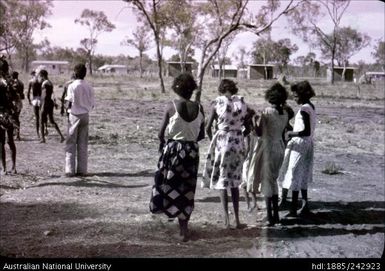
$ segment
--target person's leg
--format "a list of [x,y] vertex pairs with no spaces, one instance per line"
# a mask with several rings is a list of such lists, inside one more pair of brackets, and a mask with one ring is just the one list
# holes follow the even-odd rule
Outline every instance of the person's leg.
[[288,189],[284,188],[282,188],[281,197],[280,203],[279,204],[279,208],[282,209],[286,207],[287,205],[287,201]]
[[189,237],[188,225],[188,221],[189,220],[185,219],[178,218],[179,225],[180,229],[180,236],[182,236],[182,241],[184,242],[188,241]]
[[60,136],[61,138],[60,142],[62,143],[65,139],[60,130],[58,126],[54,120],[53,114],[53,110],[51,111],[50,111],[48,116],[49,116],[50,123],[52,124]]
[[40,127],[41,139],[40,143],[44,143],[46,142],[45,139],[45,132],[47,121],[47,113],[43,108],[40,114]]
[[307,189],[301,189],[302,199],[304,202],[303,206],[301,210],[300,215],[305,215],[309,214],[310,210],[309,209],[308,198]]
[[256,193],[252,192],[250,193],[252,197],[252,204],[253,204],[250,210],[250,212],[256,208],[257,208],[257,204]]
[[11,160],[12,162],[11,173],[15,174],[17,173],[16,168],[16,146],[14,142],[14,138],[13,136],[14,132],[14,128],[9,128],[7,131],[7,139],[9,147],[11,151]]
[[75,116],[70,114],[68,120],[68,128],[67,137],[65,143],[65,174],[69,176],[73,176],[75,175],[76,163],[76,149],[78,134],[78,128],[80,121],[80,119]]
[[16,113],[15,114],[15,121],[18,126],[19,127],[15,128],[16,136],[16,140],[20,140],[20,111]]
[[278,194],[272,196],[273,213],[273,217],[274,223],[279,223],[280,219],[279,220],[279,216],[278,199]]
[[272,197],[265,197],[266,210],[267,214],[267,220],[266,225],[268,226],[270,226],[274,225],[273,215],[272,212]]
[[87,114],[83,114],[85,115],[80,116],[80,122],[78,130],[77,152],[77,174],[83,175],[87,174],[88,170],[88,143],[89,115]]
[[247,192],[247,188],[245,187],[242,188],[243,190],[246,202],[247,208],[249,211],[250,209],[250,202],[249,193]]
[[4,129],[0,128],[0,142],[1,146],[0,147],[1,157],[1,161],[2,167],[1,174],[6,174],[6,161],[5,144],[5,139],[6,131]]
[[241,226],[241,224],[239,218],[239,189],[237,188],[231,188],[231,195],[234,212],[235,218],[236,228],[240,228]]
[[285,216],[290,217],[297,217],[297,211],[298,199],[299,191],[292,191],[292,200],[289,213]]
[[36,130],[38,138],[40,138],[40,132],[39,128],[40,122],[40,110],[39,106],[33,106],[34,113],[35,117],[35,120]]
[[219,190],[220,199],[222,204],[223,209],[224,219],[225,227],[228,228],[230,227],[230,225],[228,211],[228,198],[227,191],[226,189],[223,189]]

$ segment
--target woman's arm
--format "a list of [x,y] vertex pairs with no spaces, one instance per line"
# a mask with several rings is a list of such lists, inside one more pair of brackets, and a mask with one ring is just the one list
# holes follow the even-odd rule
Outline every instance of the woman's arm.
[[161,151],[165,142],[165,131],[169,122],[170,115],[169,113],[170,109],[170,105],[169,104],[163,117],[163,118],[162,122],[161,127],[158,134],[158,138],[160,142],[159,151]]
[[211,141],[212,138],[212,132],[211,130],[213,122],[217,117],[216,111],[214,105],[211,109],[210,115],[207,123],[206,129],[206,133]]
[[263,113],[261,115],[255,123],[255,129],[257,136],[261,137],[262,136],[263,128],[263,124],[265,117]]
[[204,139],[205,135],[205,123],[204,118],[205,120],[204,116],[205,117],[204,111],[202,106],[200,106],[200,110],[203,116],[203,120],[200,127],[200,131],[198,136],[197,141],[199,141],[203,139]]
[[289,139],[293,137],[301,137],[310,136],[311,132],[310,125],[310,117],[308,113],[306,112],[301,110],[300,113],[302,116],[304,124],[304,130],[297,132],[289,131],[287,134],[287,136]]

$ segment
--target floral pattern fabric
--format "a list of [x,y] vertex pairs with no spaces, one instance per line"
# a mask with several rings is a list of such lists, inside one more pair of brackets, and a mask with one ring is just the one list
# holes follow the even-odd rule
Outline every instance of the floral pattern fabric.
[[244,137],[242,131],[243,126],[247,112],[247,106],[242,96],[234,95],[230,97],[222,96],[217,97],[214,102],[214,106],[218,117],[217,122],[217,130],[212,139],[209,148],[204,169],[202,181],[202,187],[206,187],[212,189],[217,189],[238,188],[242,181],[242,168],[245,157],[245,150]]

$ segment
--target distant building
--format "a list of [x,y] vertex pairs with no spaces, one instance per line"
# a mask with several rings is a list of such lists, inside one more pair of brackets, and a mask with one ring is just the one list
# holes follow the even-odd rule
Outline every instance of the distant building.
[[[176,62],[170,61],[168,62],[167,63],[167,76],[174,77],[178,76],[181,72],[181,66],[180,62]],[[185,72],[190,73],[192,73],[193,62],[185,62]]]
[[273,79],[274,74],[273,71],[274,65],[270,64],[250,64],[248,67],[247,79],[263,79],[267,80],[269,79]]
[[35,60],[37,61],[32,61],[30,66],[31,70],[33,70],[38,71],[43,69],[47,71],[49,75],[67,74],[69,71],[69,62],[67,61],[57,61],[39,60]]
[[238,71],[237,78],[242,79],[247,79],[248,71],[248,69],[246,68],[239,68]]
[[385,81],[385,72],[366,72],[365,74],[369,79],[370,82],[379,81]]
[[[238,71],[237,67],[233,65],[222,65],[222,77],[226,78],[229,77],[237,77]],[[211,73],[212,77],[219,77],[219,65],[216,64],[211,67]]]
[[106,74],[116,74],[121,75],[126,74],[128,73],[128,69],[126,65],[120,65],[114,64],[116,65],[111,64],[107,64],[98,68],[98,72]]
[[[345,67],[345,78],[343,80],[342,76],[344,68],[344,67],[336,67],[335,65],[334,70],[334,80],[337,81],[345,81],[350,82],[354,81],[354,71],[358,68],[352,67]],[[328,68],[327,73],[327,81],[331,81],[331,70],[332,69]]]

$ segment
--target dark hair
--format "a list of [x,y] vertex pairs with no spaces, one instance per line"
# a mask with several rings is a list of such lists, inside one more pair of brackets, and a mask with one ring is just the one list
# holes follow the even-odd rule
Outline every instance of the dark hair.
[[193,92],[197,87],[196,81],[190,73],[182,73],[175,78],[172,85],[172,88],[176,94],[186,99],[190,99],[192,95]]
[[84,79],[85,75],[86,77],[87,70],[86,66],[83,64],[77,64],[76,66],[75,64],[74,70],[75,78],[78,79]]
[[30,75],[35,76],[36,75],[36,71],[33,70],[30,74]]
[[13,71],[11,75],[11,76],[13,79],[17,79],[19,74],[17,71]]
[[279,83],[277,82],[268,89],[265,93],[265,100],[269,102],[271,104],[278,105],[282,106],[281,105],[285,104],[286,101],[288,97],[288,92],[287,94],[286,88]]
[[233,95],[237,93],[238,91],[238,89],[235,82],[231,80],[227,79],[222,79],[218,88],[218,91],[223,94],[227,92],[231,93]]
[[39,75],[46,78],[48,76],[48,72],[46,70],[42,69],[41,71],[40,69]]
[[306,80],[291,85],[291,90],[292,92],[296,92],[298,95],[300,97],[304,99],[309,99],[314,96],[315,96],[315,93],[309,82]]

